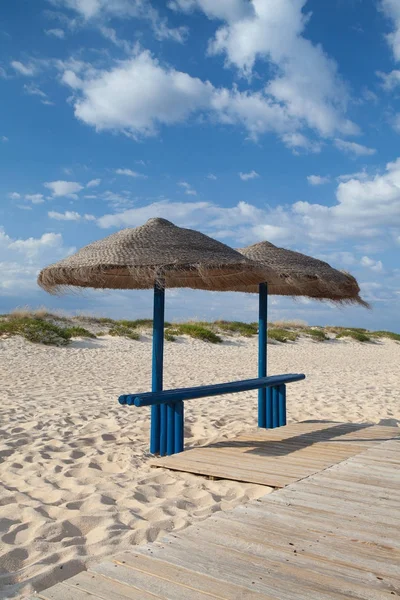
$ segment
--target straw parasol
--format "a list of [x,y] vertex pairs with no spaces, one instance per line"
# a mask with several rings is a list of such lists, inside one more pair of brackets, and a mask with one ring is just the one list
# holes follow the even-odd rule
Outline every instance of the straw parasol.
[[105,238],[87,245],[71,256],[45,268],[39,273],[38,284],[49,293],[56,293],[72,286],[111,289],[142,289],[153,288],[155,284],[171,288],[184,287],[220,291],[240,291],[243,287],[254,286],[263,281],[268,280],[273,282],[278,278],[270,267],[257,263],[222,243],[194,230],[181,228],[162,218],[151,218],[143,225],[136,228],[123,229]]
[[[268,293],[272,295],[303,296],[321,300],[330,300],[337,303],[360,304],[365,307],[370,307],[360,296],[360,288],[355,278],[348,273],[335,269],[325,262],[294,251],[278,247],[267,241],[263,241],[238,250],[242,254],[262,265],[267,265],[279,274],[279,278],[268,282]],[[242,288],[242,291],[258,292],[258,286],[252,285],[248,288]]]

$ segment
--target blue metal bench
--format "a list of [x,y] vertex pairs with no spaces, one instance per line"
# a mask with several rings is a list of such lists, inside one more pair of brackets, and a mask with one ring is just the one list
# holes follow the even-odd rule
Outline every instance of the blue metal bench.
[[293,382],[304,380],[305,374],[287,374],[281,375],[209,385],[160,391],[120,395],[119,404],[138,407],[152,406],[152,421],[155,420],[155,424],[151,428],[151,451],[155,453],[159,452],[161,456],[174,454],[183,451],[184,445],[184,401],[188,400],[259,389],[267,390],[264,401],[259,403],[259,409],[258,422],[260,427],[273,428],[286,425],[286,384]]

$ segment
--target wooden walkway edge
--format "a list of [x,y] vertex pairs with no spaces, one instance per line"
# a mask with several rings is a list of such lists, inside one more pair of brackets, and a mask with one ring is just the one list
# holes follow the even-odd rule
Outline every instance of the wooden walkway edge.
[[[229,512],[221,512],[200,523],[175,534],[170,534],[161,541],[134,548],[130,553],[121,554],[36,595],[36,600],[157,600],[308,600],[349,599],[382,600],[400,596],[400,439],[368,443],[361,453]],[[396,428],[387,428],[387,436],[394,437]]]

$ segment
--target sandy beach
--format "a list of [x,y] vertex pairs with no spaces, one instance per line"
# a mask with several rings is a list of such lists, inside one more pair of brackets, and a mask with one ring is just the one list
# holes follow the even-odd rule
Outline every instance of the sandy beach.
[[[269,488],[226,481],[211,481],[198,477],[150,468],[148,449],[149,410],[120,407],[116,399],[120,393],[149,390],[151,359],[151,337],[143,336],[141,342],[109,337],[92,340],[76,340],[66,349],[32,344],[18,337],[0,340],[0,507],[0,598],[23,598],[82,570],[91,563],[142,542],[155,540],[168,531],[181,529],[220,510],[226,510],[267,493]],[[309,419],[400,424],[400,344],[387,340],[367,345],[348,340],[319,343],[304,338],[294,343],[269,345],[269,373],[305,372],[307,380],[288,387],[288,415],[291,422]],[[187,338],[165,344],[165,387],[176,387],[255,377],[257,367],[257,342],[255,338],[226,338],[223,344],[215,345]],[[256,426],[256,391],[186,403],[185,444],[191,446],[229,438]]]

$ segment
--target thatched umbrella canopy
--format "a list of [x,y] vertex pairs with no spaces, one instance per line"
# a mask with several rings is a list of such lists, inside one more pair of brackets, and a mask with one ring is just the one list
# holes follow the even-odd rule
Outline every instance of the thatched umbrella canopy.
[[143,225],[136,228],[123,229],[103,239],[94,242],[84,247],[74,254],[44,269],[39,273],[38,284],[49,293],[56,293],[70,287],[85,287],[109,289],[142,289],[153,288],[157,283],[164,287],[182,287],[220,291],[239,291],[248,286],[255,286],[265,280],[273,281],[277,279],[273,269],[263,264],[255,263],[243,255],[222,243],[196,231],[179,227],[167,220],[159,218],[151,218]]
[[[238,250],[242,254],[262,265],[267,265],[280,274],[279,278],[268,282],[268,293],[272,295],[303,296],[321,300],[330,300],[337,303],[360,304],[366,307],[370,306],[360,297],[360,288],[355,278],[348,273],[335,269],[325,262],[294,251],[278,247],[267,241],[263,241]],[[258,292],[258,286],[253,285],[242,291]]]

